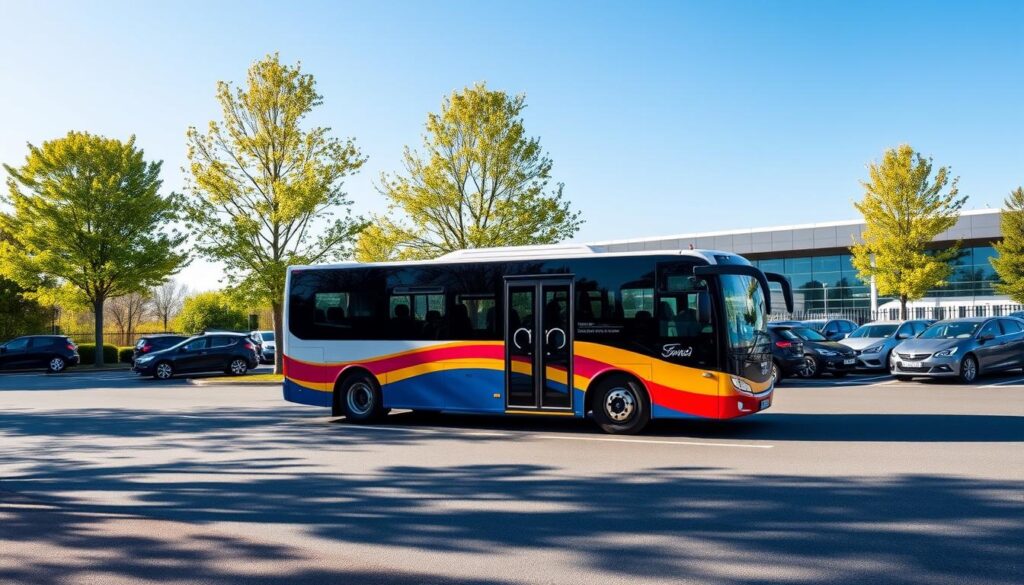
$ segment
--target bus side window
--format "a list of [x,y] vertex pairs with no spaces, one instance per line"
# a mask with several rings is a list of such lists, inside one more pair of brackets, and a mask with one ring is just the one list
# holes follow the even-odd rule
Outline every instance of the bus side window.
[[458,294],[455,299],[455,310],[464,315],[459,317],[462,322],[461,327],[464,331],[464,335],[474,339],[493,339],[497,337],[498,331],[498,321],[499,315],[495,295],[491,294]]

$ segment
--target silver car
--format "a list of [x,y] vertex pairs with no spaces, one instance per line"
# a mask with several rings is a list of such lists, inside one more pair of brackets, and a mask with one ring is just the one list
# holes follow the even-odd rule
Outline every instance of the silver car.
[[1024,321],[1010,317],[988,318],[981,317],[941,321],[934,324],[917,337],[903,342],[896,347],[892,354],[892,371],[898,379],[907,380],[913,377],[957,377],[963,382],[972,384],[981,373],[1024,367]]
[[912,320],[902,322],[874,322],[863,325],[857,329],[846,338],[838,342],[855,350],[857,358],[857,368],[863,370],[889,370],[891,351],[903,341],[915,337],[928,328],[932,321],[924,320]]

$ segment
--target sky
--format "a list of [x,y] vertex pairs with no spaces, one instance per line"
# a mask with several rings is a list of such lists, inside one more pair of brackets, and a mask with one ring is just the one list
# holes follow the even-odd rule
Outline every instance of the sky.
[[[381,173],[399,171],[404,145],[419,146],[426,117],[451,92],[484,80],[490,88],[526,94],[525,127],[554,161],[553,177],[586,220],[574,241],[582,242],[853,219],[868,165],[889,148],[906,142],[958,175],[968,208],[998,207],[1008,191],[1024,183],[1024,2],[719,1],[693,2],[141,2],[0,2],[0,163],[22,164],[27,148],[77,129],[124,139],[133,134],[150,159],[163,160],[164,190],[182,191],[186,128],[205,125],[220,114],[214,95],[217,80],[241,82],[250,63],[273,51],[314,75],[325,102],[310,118],[311,124],[330,126],[335,137],[354,137],[369,162],[344,184],[358,214],[382,213],[387,205],[377,190]],[[195,261],[179,277],[197,290],[217,288],[223,271],[209,262]]]

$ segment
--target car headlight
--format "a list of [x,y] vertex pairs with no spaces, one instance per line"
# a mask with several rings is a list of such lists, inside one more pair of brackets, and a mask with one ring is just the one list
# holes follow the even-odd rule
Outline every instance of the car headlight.
[[958,350],[957,346],[952,348],[936,352],[933,357],[952,357]]
[[831,357],[839,355],[839,352],[831,350],[823,349],[817,349],[817,351],[820,355],[825,356]]
[[735,389],[740,392],[753,395],[753,391],[751,387],[747,382],[740,378],[736,376],[731,376],[731,381],[734,388]]
[[865,349],[861,352],[864,354],[871,354],[878,353],[882,350],[882,345],[877,345]]

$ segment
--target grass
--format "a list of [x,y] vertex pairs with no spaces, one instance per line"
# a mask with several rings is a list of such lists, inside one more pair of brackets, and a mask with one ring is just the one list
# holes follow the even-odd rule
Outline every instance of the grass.
[[210,381],[232,383],[267,382],[279,382],[283,383],[283,375],[279,374],[251,374],[253,375],[235,376],[225,376],[209,378],[203,378],[203,381]]

